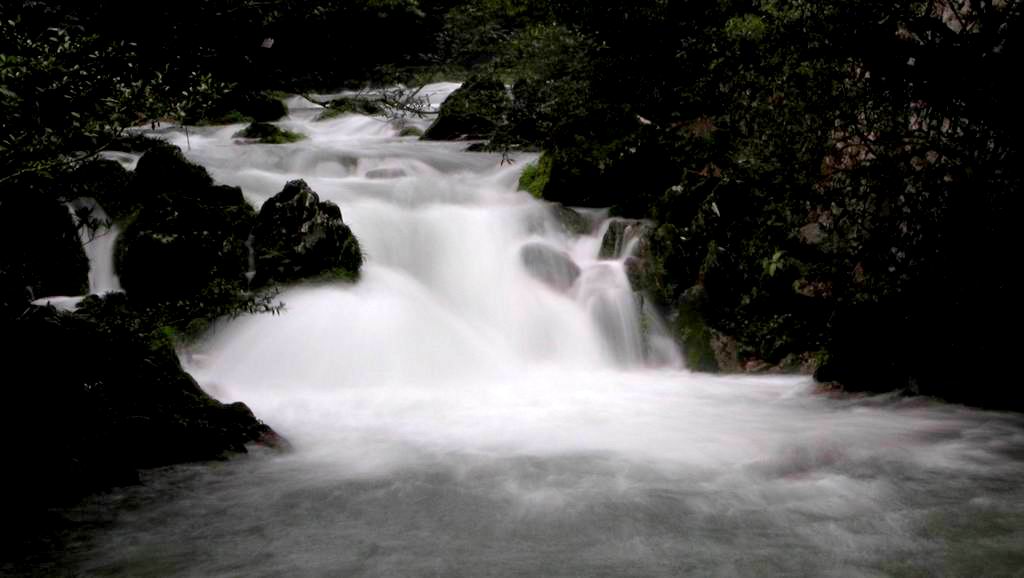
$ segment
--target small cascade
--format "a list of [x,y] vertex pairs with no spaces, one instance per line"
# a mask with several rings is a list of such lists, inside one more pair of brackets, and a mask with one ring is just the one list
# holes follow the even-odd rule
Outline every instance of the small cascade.
[[[145,483],[105,495],[99,505],[79,509],[103,516],[70,551],[81,575],[608,576],[755,576],[1020,575],[1024,537],[1024,439],[1021,416],[897,397],[820,395],[809,377],[707,375],[683,370],[680,355],[662,322],[630,284],[630,274],[644,257],[643,222],[586,215],[596,231],[574,236],[555,210],[515,188],[527,154],[510,167],[499,154],[464,152],[465,143],[419,142],[380,119],[349,115],[316,122],[317,109],[297,98],[283,125],[310,138],[288,145],[241,145],[231,139],[238,126],[197,130],[188,155],[225,184],[240,186],[257,207],[294,178],[304,178],[322,199],[336,202],[367,256],[358,282],[301,284],[283,289],[283,314],[246,316],[219,323],[183,362],[203,387],[223,400],[240,400],[293,444],[294,451],[146,473]],[[170,139],[185,148],[185,134],[169,131]],[[450,84],[423,91],[443,96]]]
[[[69,203],[69,208],[76,217],[83,248],[89,261],[89,293],[98,295],[122,290],[114,265],[114,255],[117,239],[120,233],[118,227],[111,223],[106,213],[93,198],[81,198]],[[87,215],[88,223],[80,221],[82,215]]]

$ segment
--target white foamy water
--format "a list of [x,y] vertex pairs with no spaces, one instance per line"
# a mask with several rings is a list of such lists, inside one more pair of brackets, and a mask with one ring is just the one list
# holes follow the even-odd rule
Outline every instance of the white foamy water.
[[[145,486],[120,491],[92,502],[96,511],[117,511],[110,523],[87,535],[68,555],[80,572],[92,575],[583,576],[770,575],[823,576],[1012,575],[1024,565],[1024,490],[1024,432],[1020,417],[892,396],[844,400],[815,394],[810,379],[794,377],[718,377],[689,373],[653,319],[643,324],[620,260],[598,261],[599,235],[575,238],[565,233],[543,204],[513,189],[526,157],[503,167],[499,155],[463,153],[461,144],[416,142],[381,120],[351,115],[315,124],[315,111],[296,109],[282,125],[311,137],[292,145],[238,145],[230,138],[239,126],[193,133],[189,156],[208,167],[218,181],[239,186],[258,205],[291,179],[304,178],[323,198],[337,202],[368,257],[359,283],[293,287],[283,294],[285,313],[237,319],[216,329],[191,356],[190,369],[207,391],[226,401],[242,400],[296,447],[286,456],[260,453],[221,464],[179,467],[148,474]],[[571,281],[553,287],[528,270],[519,251],[528,244],[545,248],[544,272]],[[566,277],[566,258],[579,268],[578,278]]]

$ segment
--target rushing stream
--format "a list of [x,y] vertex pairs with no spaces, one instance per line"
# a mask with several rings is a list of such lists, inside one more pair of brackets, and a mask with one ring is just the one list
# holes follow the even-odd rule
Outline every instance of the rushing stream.
[[[292,453],[257,452],[228,462],[177,467],[146,473],[146,484],[100,496],[83,505],[76,515],[101,522],[75,535],[61,562],[85,575],[300,576],[523,576],[782,575],[821,576],[1020,575],[1024,566],[1024,433],[1021,417],[896,397],[840,398],[816,393],[810,379],[790,377],[717,377],[687,372],[655,320],[642,318],[625,276],[623,258],[599,261],[600,215],[591,236],[574,237],[565,232],[547,206],[514,189],[527,154],[509,166],[496,154],[462,152],[464,144],[418,142],[382,120],[352,115],[314,123],[315,111],[296,98],[284,126],[310,137],[293,145],[238,144],[232,137],[240,125],[192,132],[188,154],[224,183],[239,185],[257,206],[294,178],[304,178],[323,198],[335,201],[361,242],[367,258],[360,282],[295,287],[282,294],[287,311],[226,322],[185,358],[187,366],[208,391],[224,401],[241,400],[295,445]],[[572,259],[580,274],[555,287],[530,275],[522,253],[531,244]],[[185,147],[185,136],[169,130],[168,137]]]

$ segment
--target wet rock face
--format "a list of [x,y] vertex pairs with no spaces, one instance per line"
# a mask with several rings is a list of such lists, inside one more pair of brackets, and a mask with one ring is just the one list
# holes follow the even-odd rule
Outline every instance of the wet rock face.
[[93,491],[137,480],[137,469],[191,461],[216,459],[233,452],[245,452],[248,443],[277,443],[276,435],[242,403],[223,404],[207,395],[181,366],[170,342],[146,339],[133,331],[133,314],[123,293],[102,297],[88,296],[77,313],[61,313],[50,307],[33,307],[10,325],[20,338],[10,345],[13,375],[32,376],[10,391],[9,407],[16,408],[0,426],[6,440],[17,440],[7,458],[19,502],[14,508],[33,508],[57,503]]
[[626,256],[626,252],[633,240],[639,240],[652,231],[652,226],[647,222],[636,220],[616,219],[610,223],[602,241],[599,258],[604,259],[615,259]]
[[523,263],[528,273],[535,278],[560,291],[566,291],[572,286],[580,275],[581,270],[567,253],[540,243],[528,243],[521,248],[520,255]]
[[498,126],[504,122],[512,102],[504,83],[499,78],[489,77],[473,77],[448,97],[442,105],[437,118],[422,137],[426,140],[466,140],[487,139],[491,137]]
[[339,207],[332,202],[324,201],[302,180],[288,182],[282,191],[264,203],[257,218],[253,233],[253,248],[256,260],[256,284],[263,284],[272,281],[285,282],[302,278],[330,275],[351,278],[357,275],[363,260],[358,241],[344,222]]

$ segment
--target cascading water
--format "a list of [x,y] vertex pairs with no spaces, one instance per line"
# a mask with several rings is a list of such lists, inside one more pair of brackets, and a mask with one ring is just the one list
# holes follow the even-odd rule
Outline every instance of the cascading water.
[[[67,205],[78,228],[80,240],[89,264],[88,280],[89,294],[100,295],[109,292],[122,290],[114,266],[114,254],[117,238],[120,232],[117,226],[110,223],[106,214],[97,202],[91,198],[78,198]],[[52,296],[40,298],[33,302],[37,305],[52,305],[59,309],[73,311],[84,296]],[[80,221],[80,215],[87,215],[92,224]]]
[[284,126],[310,137],[292,145],[242,145],[231,142],[238,125],[191,134],[191,156],[222,182],[239,186],[258,205],[291,179],[304,178],[322,197],[337,202],[368,257],[359,282],[298,286],[284,292],[285,313],[236,319],[215,329],[192,358],[191,371],[208,391],[224,400],[242,400],[296,446],[291,454],[256,455],[221,464],[179,467],[147,474],[147,484],[95,499],[98,511],[118,511],[113,522],[85,536],[66,556],[84,573],[134,575],[607,575],[833,575],[1010,574],[1024,565],[1024,489],[1024,435],[1019,417],[912,399],[876,397],[838,399],[814,394],[809,379],[785,377],[717,377],[688,373],[656,320],[642,312],[624,274],[628,248],[616,259],[598,260],[601,230],[577,239],[565,233],[547,206],[513,189],[523,162],[502,166],[498,155],[460,152],[464,145],[401,139],[387,122],[356,115],[314,123],[315,110],[296,99]]
[[95,200],[87,198],[78,199],[72,203],[73,210],[86,209],[90,219],[97,221],[98,226],[94,229],[81,223],[79,229],[84,249],[89,262],[89,294],[103,294],[109,292],[122,290],[114,266],[114,253],[117,238],[120,232],[117,226],[109,223],[107,215]]

